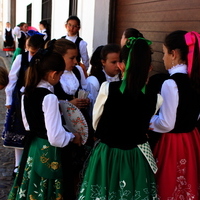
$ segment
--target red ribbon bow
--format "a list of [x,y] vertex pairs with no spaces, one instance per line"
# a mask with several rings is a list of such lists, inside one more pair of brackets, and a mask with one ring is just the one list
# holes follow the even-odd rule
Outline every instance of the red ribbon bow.
[[198,33],[194,31],[190,32],[189,32],[185,34],[185,39],[186,43],[189,48],[189,51],[187,56],[188,60],[188,75],[190,76],[192,69],[193,62],[194,50],[195,44],[197,40],[199,48],[200,46],[200,37],[199,33]]

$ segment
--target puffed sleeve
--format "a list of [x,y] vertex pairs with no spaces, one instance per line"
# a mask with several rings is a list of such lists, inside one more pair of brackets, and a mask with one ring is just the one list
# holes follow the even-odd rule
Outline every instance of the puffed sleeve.
[[97,97],[93,108],[93,127],[95,131],[97,127],[97,126],[103,111],[105,102],[106,102],[108,95],[109,82],[105,81],[107,82],[102,83],[102,85],[101,86]]
[[48,140],[52,146],[61,147],[68,145],[68,144],[74,137],[74,135],[70,132],[68,132],[63,128],[61,120],[61,115],[59,109],[59,103],[57,98],[54,94],[50,94],[45,96],[42,104],[43,108],[45,123],[47,131]]
[[174,80],[170,79],[163,83],[161,90],[161,95],[163,98],[163,102],[160,108],[159,114],[153,116],[150,122],[151,123],[150,128],[151,128],[156,132],[164,133],[168,132],[174,128],[176,119],[176,113],[178,105],[179,98],[177,85],[176,84]]

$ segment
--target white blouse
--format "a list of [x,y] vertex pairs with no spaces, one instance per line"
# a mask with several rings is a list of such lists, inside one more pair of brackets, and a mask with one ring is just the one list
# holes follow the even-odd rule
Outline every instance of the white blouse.
[[[151,120],[150,123],[151,123],[150,128],[153,128],[153,131],[157,132],[164,133],[171,131],[174,127],[175,126],[176,114],[179,100],[178,89],[175,81],[171,79],[169,79],[165,81],[164,82],[161,89],[161,94],[163,98],[164,99],[158,115],[154,115]],[[176,73],[180,73],[187,74],[187,66],[184,64],[179,64],[168,70],[170,75],[170,76]]]
[[[76,76],[73,72],[74,71],[71,71],[65,70],[60,79],[60,82],[62,87],[65,92],[66,93],[70,95],[75,95],[76,92],[79,86],[79,82]],[[82,89],[86,89],[87,88],[87,84],[85,76],[81,67],[77,65],[76,66],[80,73],[81,77],[80,83],[82,88]]]
[[[59,103],[57,97],[53,94],[49,94],[44,97],[42,104],[42,109],[44,113],[45,126],[46,126],[47,131],[47,135],[49,143],[53,146],[59,147],[63,147],[67,145],[75,136],[70,132],[68,132],[63,128],[61,120],[61,115],[59,109]],[[24,97],[24,95],[22,95],[21,106],[22,118],[25,129],[29,132],[30,128],[26,118],[23,101]],[[49,83],[43,80],[38,84],[37,88],[38,87],[45,88],[51,91],[53,91],[53,86]]]

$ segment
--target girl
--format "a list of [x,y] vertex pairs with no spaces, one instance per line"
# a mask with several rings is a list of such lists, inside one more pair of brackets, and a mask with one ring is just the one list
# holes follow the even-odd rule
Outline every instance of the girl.
[[164,54],[163,58],[165,67],[168,71],[171,77],[163,83],[161,90],[161,94],[164,100],[159,112],[158,115],[153,116],[150,127],[153,131],[161,133],[160,138],[154,149],[154,155],[157,161],[158,167],[158,172],[156,176],[158,188],[158,195],[161,200],[172,199],[189,199],[198,200],[200,196],[200,144],[200,135],[198,130],[196,127],[197,120],[200,113],[200,54],[199,50],[200,46],[200,36],[197,32],[175,31],[166,36],[163,46],[163,50]]
[[50,26],[46,20],[43,20],[39,22],[39,25],[40,33],[44,35],[44,37],[43,38],[45,43],[50,40],[51,37],[50,32]]
[[87,43],[80,37],[79,36],[79,31],[81,27],[81,23],[79,18],[76,16],[70,16],[67,20],[65,24],[65,29],[66,27],[67,32],[66,36],[61,37],[67,39],[77,44],[76,45],[78,50],[78,54],[76,58],[77,59],[77,63],[83,68],[86,78],[87,76],[87,72],[89,65],[89,58],[87,50]]
[[6,22],[6,27],[4,32],[3,33],[4,48],[8,48],[6,50],[6,57],[10,56],[11,58],[12,56],[12,49],[16,48],[15,47],[14,38],[12,31],[11,25],[10,22]]
[[112,82],[113,81],[119,81],[121,78],[121,74],[120,70],[117,65],[117,62],[119,62],[120,56],[120,46],[116,44],[108,44],[99,48],[101,48],[100,56],[101,62],[101,69],[99,66],[95,71],[91,71],[93,72],[87,79],[87,89],[90,93],[91,94],[91,98],[90,113],[92,113],[93,107],[94,104],[99,91],[99,89],[101,85],[104,81]]
[[[59,100],[66,100],[78,107],[84,116],[88,124],[89,130],[89,136],[91,135],[90,131],[91,123],[88,113],[87,109],[89,104],[89,98],[84,99],[78,98],[78,93],[79,89],[86,89],[86,81],[83,72],[82,68],[76,64],[77,49],[76,44],[66,39],[62,38],[54,41],[53,47],[54,51],[62,55],[65,61],[65,70],[61,77],[60,81],[54,86],[54,92],[56,96],[57,96]],[[85,155],[87,151],[86,147],[93,145],[93,140],[89,138],[86,144],[79,147],[77,145],[71,144],[67,146],[63,149],[63,154],[68,156],[62,163],[65,169],[63,173],[65,178],[64,179],[64,183],[65,187],[69,189],[64,191],[64,198],[70,200],[74,200],[76,197],[77,187],[79,180],[79,174],[83,164],[86,155]],[[51,41],[49,45],[51,47]],[[68,173],[69,170],[72,173]]]
[[[137,38],[129,38],[129,42],[123,47],[122,57],[126,65],[124,77],[123,81],[109,82],[107,81],[102,84],[94,106],[93,115],[93,126],[95,130],[95,135],[98,140],[90,156],[85,172],[78,199],[90,200],[93,199],[111,199],[115,200],[122,199],[156,199],[156,186],[154,178],[154,173],[157,169],[153,156],[148,143],[146,133],[148,129],[150,119],[155,110],[157,95],[145,94],[145,85],[151,65],[151,49],[149,45],[151,42],[145,39]],[[119,68],[124,72],[124,63],[120,63]],[[130,113],[136,117],[125,117],[130,115]],[[125,56],[123,54],[125,49]]]
[[58,99],[66,100],[66,99],[80,109],[82,108],[86,108],[87,107],[89,103],[89,99],[78,99],[78,90],[81,89],[86,89],[87,85],[87,83],[82,69],[80,66],[76,65],[77,61],[76,60],[77,53],[77,49],[76,45],[72,42],[68,40],[64,39],[60,39],[56,40],[53,45],[54,47],[54,51],[61,54],[65,60],[66,66],[65,70],[59,82],[54,87],[55,93],[58,97]]
[[29,63],[33,55],[37,52],[39,48],[43,46],[43,40],[42,36],[38,35],[34,35],[27,39],[27,49],[28,51],[18,55],[12,65],[12,67],[9,73],[9,82],[5,90],[6,94],[6,104],[5,104],[7,108],[6,121],[3,132],[4,146],[7,147],[11,147],[15,148],[15,167],[13,175],[17,172],[19,164],[23,150],[24,144],[24,138],[27,133],[25,129],[24,128],[21,117],[21,106],[20,101],[21,97],[21,93],[23,89],[25,72],[29,65]]
[[10,193],[8,199],[27,199],[48,200],[50,199],[59,200],[63,199],[63,189],[66,190],[69,188],[63,188],[61,157],[61,152],[62,148],[72,142],[79,145],[81,144],[80,134],[68,132],[62,126],[57,97],[52,93],[53,87],[59,80],[65,68],[65,63],[61,55],[56,53],[52,53],[49,49],[45,50],[41,50],[35,55],[31,61],[30,66],[27,72],[24,95],[22,97],[22,113],[24,126],[29,133],[26,142],[25,148],[20,166],[19,174],[17,175]]
[[17,55],[22,53],[25,52],[25,45],[26,39],[28,36],[27,32],[28,30],[28,24],[24,22],[22,22],[13,29],[13,35],[17,37],[18,41],[18,49],[17,47],[13,55],[12,62],[14,61]]
[[122,48],[126,43],[128,39],[128,38],[133,37],[137,37],[135,38],[142,37],[143,39],[143,34],[136,29],[134,28],[127,28],[123,33],[121,39],[120,44]]

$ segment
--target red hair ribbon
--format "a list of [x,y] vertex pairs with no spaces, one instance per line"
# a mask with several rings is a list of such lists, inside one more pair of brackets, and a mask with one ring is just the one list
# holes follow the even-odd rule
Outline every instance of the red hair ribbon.
[[190,32],[189,32],[185,34],[185,40],[188,47],[189,47],[189,51],[187,56],[188,60],[188,75],[190,76],[192,69],[193,61],[194,49],[196,41],[198,42],[198,46],[200,47],[200,37],[199,33],[198,33],[194,31]]

